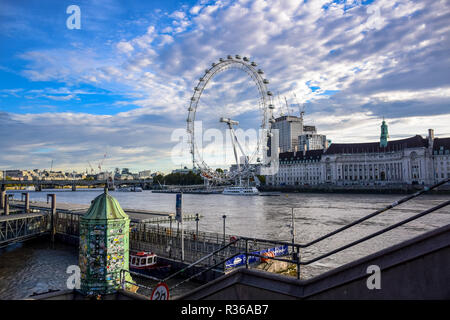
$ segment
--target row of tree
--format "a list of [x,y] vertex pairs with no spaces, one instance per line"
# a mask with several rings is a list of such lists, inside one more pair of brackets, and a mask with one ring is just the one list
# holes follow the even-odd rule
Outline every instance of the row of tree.
[[165,185],[163,184],[170,185],[190,185],[203,184],[203,180],[200,175],[200,174],[189,171],[191,172],[185,174],[177,173],[172,173],[165,175],[158,175],[153,178],[153,185],[160,185],[158,184]]
[[[188,174],[177,173],[172,173],[165,175],[159,174],[153,178],[153,185],[194,185],[203,184],[203,180],[199,173],[195,173],[190,170]],[[265,184],[265,177],[258,175],[258,179],[260,180],[261,184]],[[222,169],[217,169],[217,171],[221,170],[223,173]],[[250,180],[253,181],[253,179]]]

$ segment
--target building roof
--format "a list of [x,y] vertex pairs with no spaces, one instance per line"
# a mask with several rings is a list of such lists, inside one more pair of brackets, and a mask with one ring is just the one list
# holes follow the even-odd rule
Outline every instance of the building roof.
[[435,138],[433,141],[433,151],[448,150],[450,150],[450,138]]
[[287,121],[292,121],[297,122],[301,121],[301,118],[300,118],[296,116],[281,116],[275,119],[276,122]]
[[412,137],[404,139],[398,140],[388,141],[387,146],[383,147],[380,146],[380,142],[360,143],[332,143],[329,147],[325,152],[325,154],[352,153],[374,153],[395,151],[402,150],[406,148],[413,148],[428,147],[428,140],[423,138],[419,135],[417,135]]
[[128,215],[125,213],[116,199],[108,194],[106,190],[105,192],[98,196],[92,201],[91,205],[86,213],[80,218],[83,220],[100,220],[107,221],[105,220],[125,219],[129,219]]
[[279,155],[279,159],[280,161],[301,160],[320,160],[323,153],[323,149],[319,149],[321,150],[307,150],[304,155],[302,151],[292,152],[288,152],[280,153]]
[[314,132],[315,134],[316,130],[316,127],[314,126],[308,125],[304,125],[303,130],[303,131],[308,132]]

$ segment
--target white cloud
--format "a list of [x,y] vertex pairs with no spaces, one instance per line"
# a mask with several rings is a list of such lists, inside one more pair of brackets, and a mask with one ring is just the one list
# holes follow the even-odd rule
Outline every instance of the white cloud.
[[117,49],[122,52],[125,53],[129,53],[133,51],[134,49],[134,48],[130,43],[125,41],[122,41],[117,44]]
[[180,20],[185,18],[186,16],[187,15],[183,12],[181,11],[176,11],[174,12],[170,15],[168,16],[172,18],[180,19]]
[[195,15],[199,13],[202,8],[202,6],[198,5],[194,6],[188,11],[192,14]]

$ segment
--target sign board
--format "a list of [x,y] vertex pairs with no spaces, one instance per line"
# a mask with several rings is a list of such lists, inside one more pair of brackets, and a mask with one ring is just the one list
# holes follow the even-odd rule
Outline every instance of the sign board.
[[[277,247],[265,249],[264,250],[252,252],[253,254],[257,254],[262,255],[267,252],[273,252],[274,256],[281,256],[289,254],[288,245],[283,245]],[[243,265],[245,265],[246,260],[245,262],[246,257],[245,254],[241,254],[225,262],[226,268],[230,268],[237,267]],[[257,262],[258,262],[262,259],[260,257],[250,256],[248,258],[248,262],[249,264]]]
[[175,220],[181,223],[182,223],[182,195],[183,194],[180,193],[176,194],[176,215]]
[[151,295],[150,301],[151,300],[169,300],[169,289],[166,283],[159,283],[154,289]]

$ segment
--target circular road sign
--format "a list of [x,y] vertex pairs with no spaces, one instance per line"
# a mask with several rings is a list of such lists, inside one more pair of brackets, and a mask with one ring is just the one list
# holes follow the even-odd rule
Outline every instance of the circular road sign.
[[151,300],[169,300],[169,289],[166,283],[159,283],[154,289],[151,295]]

